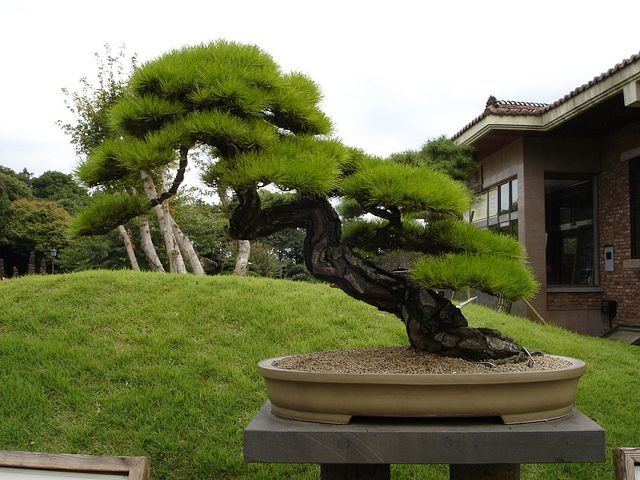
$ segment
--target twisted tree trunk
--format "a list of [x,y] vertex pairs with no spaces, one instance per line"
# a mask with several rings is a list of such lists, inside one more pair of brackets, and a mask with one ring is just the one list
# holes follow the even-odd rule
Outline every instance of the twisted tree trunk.
[[[168,213],[168,207],[165,200],[160,203],[156,204],[153,208],[157,218],[161,233],[163,237],[169,260],[170,273],[186,273],[186,268],[181,254],[173,235]],[[140,169],[140,174],[143,182],[143,186],[145,193],[150,200],[154,200],[158,199],[157,192],[153,180],[146,171]]]
[[153,243],[150,232],[149,220],[144,216],[140,216],[138,219],[138,223],[141,239],[141,247],[150,267],[153,272],[166,272],[158,256]]
[[131,266],[132,270],[136,271],[140,271],[140,269],[136,258],[131,239],[127,230],[123,225],[119,225],[118,228],[119,236],[123,241],[125,248],[126,253]]
[[204,269],[200,260],[194,248],[192,243],[186,235],[181,230],[171,215],[169,213],[169,217],[174,238],[182,254],[182,256],[186,258],[191,268],[192,273],[196,275],[205,275]]
[[[236,261],[234,272],[236,275],[243,276],[247,274],[251,247],[250,241],[245,239],[236,239],[236,246],[237,250]],[[231,215],[231,204],[228,193],[227,187],[222,184],[218,184],[217,191],[223,211],[229,216]]]
[[[181,231],[170,212],[167,199],[162,203],[166,205],[165,214],[168,215],[168,220],[171,226],[173,235],[183,257],[185,257],[189,263],[192,273],[196,275],[205,275],[205,273],[200,260],[194,248],[192,243],[186,235]],[[165,170],[163,170],[161,174],[163,191],[168,191],[169,189]]]
[[461,311],[448,300],[432,290],[419,287],[403,276],[385,270],[355,254],[349,247],[340,243],[341,223],[337,213],[326,199],[304,198],[298,201],[262,210],[258,193],[252,189],[238,193],[239,203],[230,218],[230,234],[236,238],[253,239],[279,231],[285,228],[297,227],[306,229],[304,248],[305,263],[309,271],[318,278],[331,282],[353,297],[399,317],[404,323],[410,343],[416,350],[432,352],[474,360],[495,360],[520,359],[524,357],[523,349],[510,339],[491,329],[477,329],[469,327]]

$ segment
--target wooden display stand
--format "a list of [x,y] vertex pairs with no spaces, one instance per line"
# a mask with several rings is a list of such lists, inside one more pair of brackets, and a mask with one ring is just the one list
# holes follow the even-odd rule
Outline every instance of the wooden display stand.
[[605,432],[600,426],[576,410],[566,417],[558,420],[516,425],[504,425],[494,418],[430,419],[362,419],[347,425],[332,425],[283,419],[272,415],[268,401],[246,428],[244,434],[244,453],[246,462],[287,463],[306,463],[321,464],[321,480],[341,480],[365,478],[384,480],[390,479],[390,464],[449,464],[451,480],[487,479],[502,480],[516,480],[520,478],[520,463],[554,463],[601,462],[605,460]]

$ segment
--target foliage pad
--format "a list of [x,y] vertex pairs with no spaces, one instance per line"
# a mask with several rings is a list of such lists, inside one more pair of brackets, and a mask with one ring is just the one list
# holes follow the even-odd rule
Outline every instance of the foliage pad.
[[[461,177],[471,163],[469,151],[441,138],[425,145],[419,154],[383,160],[346,146],[331,136],[332,124],[319,107],[322,96],[317,84],[300,72],[282,72],[271,56],[256,46],[219,41],[175,50],[136,69],[123,96],[110,111],[109,122],[117,140],[103,142],[77,171],[86,184],[105,186],[180,163],[172,187],[158,196],[163,200],[175,194],[189,160],[189,151],[196,147],[211,154],[201,174],[210,185],[233,191],[235,207],[230,214],[229,235],[237,240],[256,240],[287,229],[305,229],[304,258],[307,269],[316,277],[332,283],[354,297],[398,316],[405,324],[411,345],[418,349],[444,353],[448,347],[437,339],[437,333],[466,328],[467,322],[457,308],[430,288],[445,285],[458,289],[469,285],[509,299],[532,295],[536,284],[524,263],[524,253],[515,241],[464,225],[462,217],[472,202],[465,185],[449,176]],[[101,233],[157,204],[113,195],[101,198],[73,223],[75,234]],[[423,257],[409,278],[370,262],[379,254],[399,249],[419,252]],[[342,222],[334,207],[336,200],[346,200],[351,214],[363,213],[359,223],[342,237]],[[509,341],[491,342],[505,346],[490,354],[503,359],[519,355],[523,349]],[[264,204],[260,194],[267,186],[291,194],[279,203]]]

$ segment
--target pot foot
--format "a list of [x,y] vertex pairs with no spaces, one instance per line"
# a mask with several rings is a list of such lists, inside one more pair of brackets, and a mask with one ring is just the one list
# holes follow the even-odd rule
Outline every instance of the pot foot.
[[349,423],[353,415],[316,412],[302,411],[281,407],[273,404],[271,406],[271,412],[273,415],[290,419],[311,422],[330,424],[345,425]]
[[501,417],[505,425],[514,424],[529,423],[553,420],[565,417],[571,413],[572,406],[551,410],[519,414],[503,415]]

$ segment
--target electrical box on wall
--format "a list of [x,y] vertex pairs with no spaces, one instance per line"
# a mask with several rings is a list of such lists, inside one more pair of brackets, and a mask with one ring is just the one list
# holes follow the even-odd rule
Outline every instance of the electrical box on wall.
[[613,272],[614,270],[614,257],[613,246],[609,245],[604,247],[604,271],[607,272]]
[[611,319],[615,317],[617,313],[617,301],[611,300],[602,300],[601,303],[601,312],[607,314],[608,314],[609,318]]

